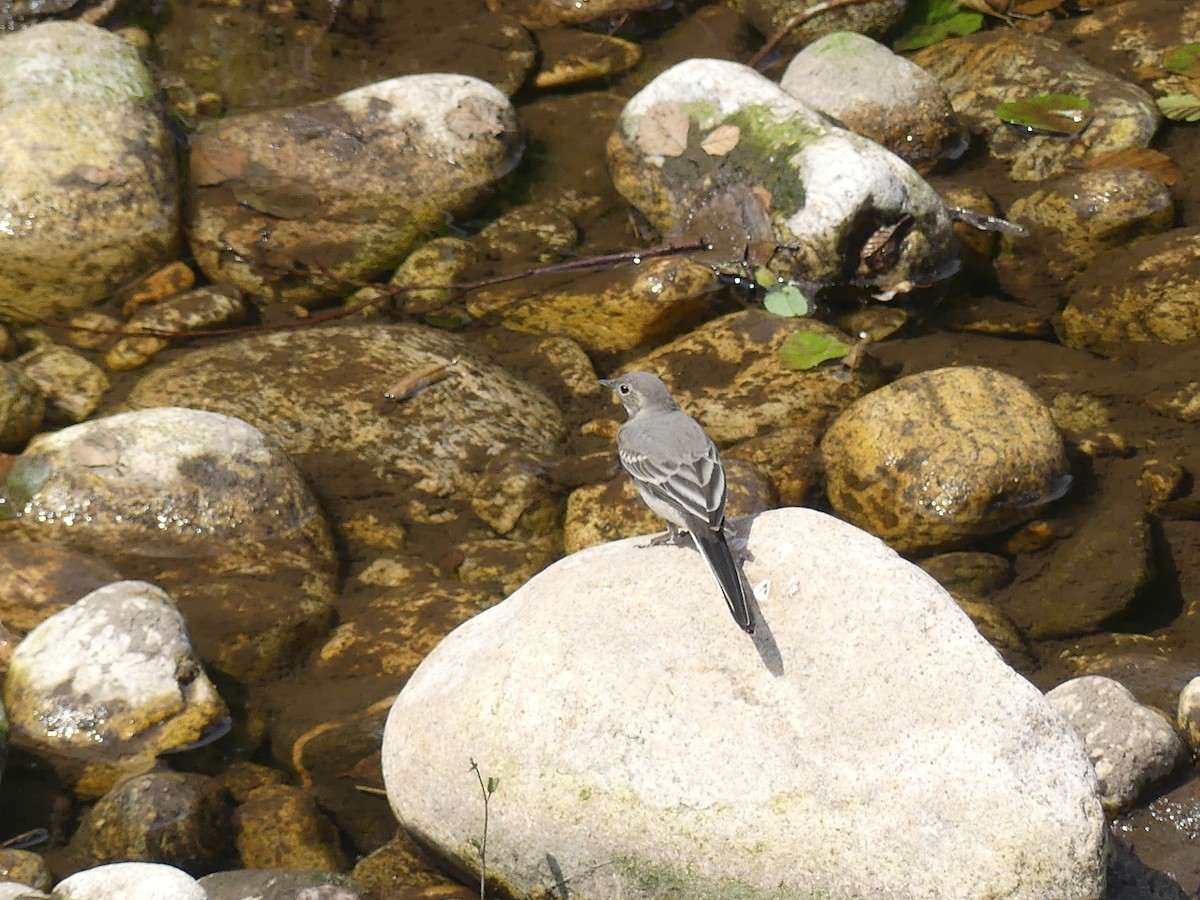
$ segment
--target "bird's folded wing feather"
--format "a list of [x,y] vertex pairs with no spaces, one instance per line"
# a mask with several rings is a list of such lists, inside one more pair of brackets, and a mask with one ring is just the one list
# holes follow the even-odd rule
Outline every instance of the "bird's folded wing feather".
[[695,423],[688,421],[694,428],[665,430],[668,440],[658,440],[657,429],[642,428],[628,435],[623,428],[618,443],[619,458],[622,465],[638,483],[640,487],[659,499],[678,508],[688,516],[706,524],[715,531],[723,522],[726,491],[725,477],[716,448]]

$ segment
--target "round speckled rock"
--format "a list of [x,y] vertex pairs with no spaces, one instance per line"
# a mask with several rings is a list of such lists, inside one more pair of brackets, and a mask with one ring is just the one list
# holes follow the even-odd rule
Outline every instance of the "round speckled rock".
[[811,43],[793,58],[779,84],[784,91],[841,122],[848,128],[879,143],[925,174],[943,160],[956,158],[967,148],[966,138],[941,87],[927,72],[874,40],[855,32],[836,32]]
[[904,553],[953,547],[979,535],[992,533],[1032,517],[1038,508],[1061,495],[1071,483],[1064,443],[1046,406],[1020,379],[983,367],[955,367],[914,374],[875,391],[853,404],[832,424],[822,441],[821,452],[827,475],[826,492],[837,514],[877,535]]
[[4,687],[4,699],[11,716],[16,742],[34,754],[49,760],[80,796],[93,797],[108,791],[122,773],[147,769],[157,755],[190,746],[227,726],[227,708],[195,656],[185,622],[165,592],[145,582],[123,581],[101,588],[39,624],[16,648]]
[[516,16],[525,27],[535,31],[564,25],[574,25],[626,15],[658,6],[660,0],[584,0],[580,2],[564,2],[560,0],[487,0],[487,8],[494,12],[501,12]]
[[[839,7],[825,8],[821,14],[813,16],[789,31],[779,46],[781,52],[794,52],[824,36],[837,32],[854,32],[880,39],[895,28],[903,17],[906,4],[900,0],[870,0],[870,2],[850,4]],[[762,34],[771,35],[783,28],[785,24],[796,15],[820,5],[812,0],[738,0],[744,14],[751,24]]]
[[1200,228],[1176,229],[1133,245],[1109,256],[1103,265],[1081,275],[1072,286],[1069,302],[1062,312],[1061,337],[1064,345],[1103,354],[1116,352],[1122,342],[1188,344],[1200,340]]
[[104,298],[118,286],[173,255],[179,240],[175,148],[157,97],[158,86],[133,46],[103,28],[72,22],[49,22],[9,34],[0,33],[0,200],[0,316],[23,320],[56,317]]
[[42,424],[46,405],[44,396],[37,384],[20,366],[7,362],[0,362],[0,450],[11,451],[19,449],[34,435]]
[[324,268],[343,279],[370,279],[399,264],[410,250],[450,217],[466,213],[520,158],[523,145],[515,111],[505,95],[488,83],[462,74],[424,74],[391,79],[300,107],[232,116],[203,125],[191,139],[189,239],[197,264],[213,282],[226,281],[257,297],[305,304],[346,293],[345,280],[319,278],[296,268]]
[[1174,224],[1175,207],[1168,188],[1156,176],[1136,168],[1109,168],[1077,174],[1041,187],[1011,203],[1006,218],[1029,229],[1029,235],[1018,237],[1004,235],[994,269],[1004,290],[1015,297],[1035,299],[1048,292],[1061,293],[1073,277],[1086,270],[1097,258],[1146,237],[1165,232]]
[[1046,699],[1070,723],[1086,746],[1096,770],[1101,790],[1101,800],[1110,816],[1130,806],[1146,788],[1169,775],[1187,756],[1186,746],[1164,715],[1138,702],[1131,692],[1116,680],[1102,676],[1086,676],[1065,682],[1047,693]]

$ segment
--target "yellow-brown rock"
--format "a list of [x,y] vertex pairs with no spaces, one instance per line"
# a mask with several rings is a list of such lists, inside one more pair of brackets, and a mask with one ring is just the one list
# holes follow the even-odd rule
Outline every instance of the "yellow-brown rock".
[[826,492],[837,514],[887,541],[901,552],[951,548],[977,536],[994,532],[1032,517],[1039,507],[1063,494],[1071,480],[1065,447],[1046,406],[1020,379],[983,367],[955,367],[911,375],[870,394],[847,409],[829,429],[820,447],[827,475]]

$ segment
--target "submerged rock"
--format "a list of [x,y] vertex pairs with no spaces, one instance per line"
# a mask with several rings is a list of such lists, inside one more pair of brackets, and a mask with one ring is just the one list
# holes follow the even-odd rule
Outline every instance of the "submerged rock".
[[78,872],[57,884],[53,896],[62,900],[111,900],[116,897],[136,897],[140,900],[208,900],[208,895],[195,879],[179,869],[167,865],[141,862],[122,862],[104,865]]
[[779,277],[819,286],[849,282],[888,295],[943,278],[957,268],[951,219],[934,190],[903,160],[871,141],[840,127],[747,66],[718,60],[691,59],[664,72],[628,102],[607,144],[608,163],[616,189],[661,232],[677,232],[714,245],[710,261],[732,272],[765,265]]
[[97,556],[129,574],[134,572],[168,590],[186,614],[205,660],[239,678],[259,677],[295,662],[332,624],[336,577],[335,557],[328,526],[304,480],[290,459],[252,426],[240,420],[194,409],[167,407],[118,414],[39,436],[15,462],[24,492],[13,501],[15,520],[4,524],[26,540],[59,543]]
[[[227,281],[258,298],[308,304],[347,292],[345,279],[372,278],[399,264],[415,245],[451,217],[467,212],[520,159],[522,140],[515,112],[507,98],[493,86],[467,75],[429,74],[390,79],[301,107],[233,116],[202,125],[191,141],[189,238],[198,265],[213,282]],[[312,270],[328,270],[331,278],[313,274]]]
[[17,646],[3,690],[18,742],[31,753],[48,760],[81,797],[96,797],[110,789],[121,774],[147,769],[158,755],[192,746],[229,726],[226,706],[196,659],[184,620],[166,593],[149,583],[126,581],[103,587],[41,623]]
[[0,316],[26,321],[56,317],[103,299],[117,287],[174,254],[179,240],[175,149],[158,100],[155,80],[132,46],[104,29],[74,22],[49,22],[0,37],[0,198]]
[[[1141,88],[1087,63],[1081,56],[1052,39],[1012,29],[999,29],[940,41],[914,54],[911,60],[931,73],[945,90],[960,120],[985,137],[991,157],[1008,161],[1010,177],[1019,181],[1038,181],[1079,169],[1088,161],[1122,149],[1147,147],[1162,120],[1151,96]],[[1077,95],[1089,101],[1090,122],[1081,133],[1065,140],[1059,135],[1032,134],[1003,122],[994,111],[999,104],[1047,94]]]
[[897,897],[1091,898],[1103,894],[1106,832],[1094,773],[1078,738],[1035,689],[1006,666],[937,583],[866,533],[817,512],[791,509],[764,513],[752,522],[745,570],[760,607],[760,629],[752,640],[736,629],[704,564],[693,550],[629,540],[586,550],[558,562],[502,603],[458,628],[419,666],[392,708],[383,737],[383,769],[390,802],[401,823],[415,838],[461,871],[477,870],[481,809],[479,785],[467,776],[471,759],[500,786],[490,806],[488,873],[496,887],[519,896],[537,895],[569,877],[573,897],[647,896],[667,878],[685,896],[875,896],[884,884]]
[[983,367],[953,367],[910,375],[875,391],[853,404],[832,424],[822,440],[821,451],[827,475],[826,492],[836,513],[882,538],[902,552],[951,548],[979,535],[993,533],[1032,517],[1038,508],[1064,494],[1071,480],[1065,446],[1047,407],[1029,387],[1015,377]]

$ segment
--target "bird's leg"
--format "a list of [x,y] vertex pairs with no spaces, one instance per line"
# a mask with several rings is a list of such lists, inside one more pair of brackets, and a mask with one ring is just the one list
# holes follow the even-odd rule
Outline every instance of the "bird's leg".
[[648,546],[660,546],[669,544],[675,546],[690,545],[691,542],[687,532],[680,529],[673,523],[668,522],[668,532],[664,535],[658,535],[651,540]]

